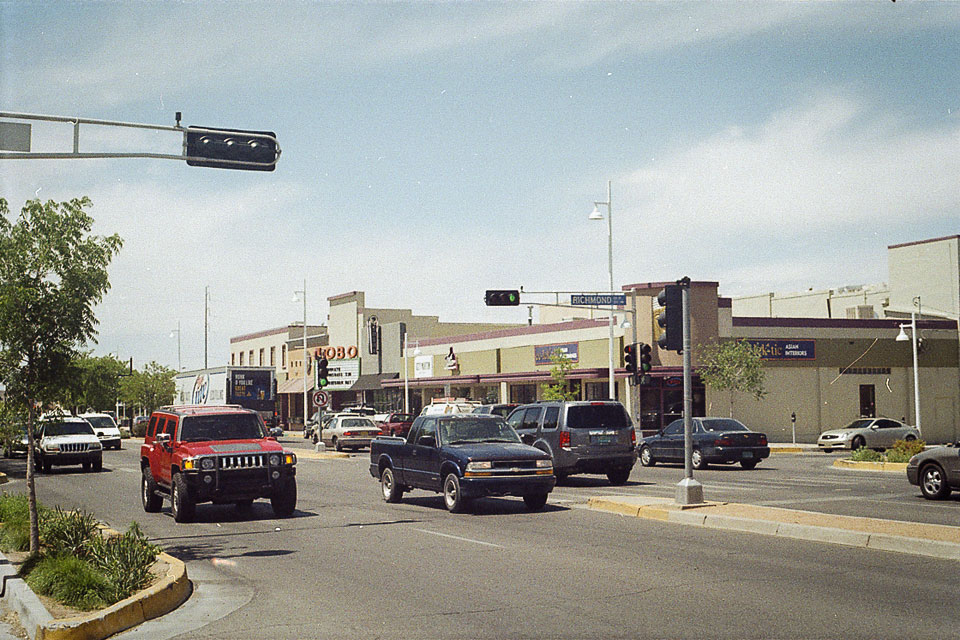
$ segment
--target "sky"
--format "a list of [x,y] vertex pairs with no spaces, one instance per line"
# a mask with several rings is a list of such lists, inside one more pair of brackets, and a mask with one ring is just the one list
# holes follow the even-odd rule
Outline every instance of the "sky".
[[[206,306],[210,366],[227,362],[230,337],[302,321],[305,289],[309,324],[326,322],[329,296],[364,290],[369,307],[406,308],[450,322],[525,322],[527,308],[484,307],[485,289],[523,287],[525,291],[600,291],[608,289],[608,223],[587,220],[595,202],[606,202],[609,180],[614,286],[682,278],[719,282],[720,295],[734,296],[886,282],[886,246],[960,233],[960,2],[293,2],[0,1],[0,111],[173,126],[179,110],[185,125],[276,131],[282,153],[274,173],[210,169],[164,159],[0,160],[0,193],[15,216],[29,199],[62,201],[88,195],[97,235],[120,234],[125,245],[109,266],[111,288],[96,310],[99,322],[94,354],[178,366],[188,369],[203,367]],[[182,134],[83,125],[79,150],[181,153]],[[71,151],[72,125],[33,123],[32,151]],[[523,304],[546,299],[525,293]]]

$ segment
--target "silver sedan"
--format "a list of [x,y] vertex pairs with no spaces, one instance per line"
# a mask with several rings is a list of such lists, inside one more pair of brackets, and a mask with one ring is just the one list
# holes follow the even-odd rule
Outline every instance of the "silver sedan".
[[326,446],[331,446],[338,451],[343,451],[344,448],[358,449],[365,446],[369,446],[371,441],[380,434],[380,429],[371,418],[363,416],[347,414],[336,415],[329,423],[322,427],[320,438]]
[[912,441],[918,439],[920,434],[916,428],[899,421],[885,418],[862,418],[854,421],[842,428],[828,431],[821,433],[818,439],[817,444],[820,449],[828,453],[835,449],[849,449],[853,450],[865,447],[873,449],[885,449],[893,446],[894,442],[898,440]]

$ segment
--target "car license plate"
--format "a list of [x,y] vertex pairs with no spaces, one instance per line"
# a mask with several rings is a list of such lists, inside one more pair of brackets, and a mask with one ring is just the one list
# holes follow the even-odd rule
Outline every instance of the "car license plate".
[[605,445],[612,444],[615,442],[615,436],[609,435],[601,435],[599,436],[593,436],[593,444]]
[[742,457],[746,459],[753,458],[753,452],[751,451],[747,451],[743,452]]

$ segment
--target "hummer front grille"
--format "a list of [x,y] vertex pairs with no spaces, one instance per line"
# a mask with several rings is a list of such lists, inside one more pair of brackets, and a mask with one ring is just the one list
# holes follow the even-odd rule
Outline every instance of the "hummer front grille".
[[265,454],[245,454],[239,455],[222,456],[218,457],[219,465],[219,469],[223,470],[261,468],[267,466],[267,458]]

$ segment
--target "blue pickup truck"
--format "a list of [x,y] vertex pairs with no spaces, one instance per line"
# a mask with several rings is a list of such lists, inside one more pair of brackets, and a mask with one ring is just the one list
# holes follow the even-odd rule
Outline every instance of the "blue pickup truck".
[[550,454],[522,443],[517,433],[500,416],[469,414],[419,416],[414,422],[406,438],[383,436],[372,441],[370,456],[370,474],[380,480],[383,499],[387,502],[399,502],[406,491],[421,489],[443,493],[445,507],[452,512],[463,512],[474,498],[505,495],[522,497],[529,510],[541,510],[556,483]]

